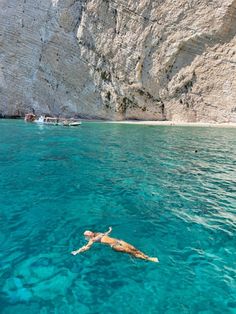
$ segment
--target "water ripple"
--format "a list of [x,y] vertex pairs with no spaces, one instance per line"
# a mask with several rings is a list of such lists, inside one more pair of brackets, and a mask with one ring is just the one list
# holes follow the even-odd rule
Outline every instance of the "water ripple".
[[[234,313],[236,306],[235,238],[236,220],[236,129],[164,127],[86,123],[79,129],[67,129],[60,127],[39,129],[36,125],[2,120],[0,142],[0,199],[1,203],[0,218],[0,305],[3,313],[136,313],[140,312],[155,313]],[[131,243],[148,254],[159,258],[160,264],[146,263],[115,252],[96,243],[88,252],[75,257],[70,254],[72,250],[82,246],[85,242],[82,236],[84,229],[102,231],[112,225],[114,237],[121,238]]]

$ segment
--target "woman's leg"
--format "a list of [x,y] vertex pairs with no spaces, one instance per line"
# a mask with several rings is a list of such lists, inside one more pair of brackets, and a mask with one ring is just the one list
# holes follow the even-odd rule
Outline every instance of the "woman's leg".
[[130,252],[130,254],[131,254],[137,258],[138,258],[154,262],[158,262],[158,259],[155,257],[150,257],[143,253],[143,252],[136,250],[138,251]]
[[153,258],[148,256],[131,245],[123,241],[120,241],[118,242],[112,246],[112,250],[113,249],[119,252],[122,252],[133,255],[134,257],[138,258],[155,262],[158,262],[158,260],[157,258]]

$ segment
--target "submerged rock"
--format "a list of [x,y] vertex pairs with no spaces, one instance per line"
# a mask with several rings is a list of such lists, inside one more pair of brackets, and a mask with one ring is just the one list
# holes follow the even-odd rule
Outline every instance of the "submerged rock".
[[13,277],[6,280],[4,285],[2,291],[8,302],[12,303],[23,302],[28,302],[32,297],[32,292],[28,289],[24,287],[21,279],[16,277]]
[[28,302],[32,298],[39,298],[45,300],[52,300],[59,296],[65,295],[67,290],[72,284],[73,281],[77,274],[73,273],[68,269],[64,267],[55,266],[53,263],[53,256],[48,255],[44,254],[46,255],[35,256],[24,261],[20,263],[15,267],[14,274],[15,277],[7,278],[5,281],[2,291],[6,300],[11,303],[22,302]]

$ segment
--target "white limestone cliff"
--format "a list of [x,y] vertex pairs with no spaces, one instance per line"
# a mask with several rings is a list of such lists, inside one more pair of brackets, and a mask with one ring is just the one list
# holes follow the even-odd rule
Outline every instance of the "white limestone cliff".
[[77,115],[81,117],[120,120],[129,119],[216,122],[236,122],[236,0],[208,0],[49,0],[0,0],[0,115],[5,116],[23,115],[27,112],[34,110],[37,114],[41,113],[65,116]]

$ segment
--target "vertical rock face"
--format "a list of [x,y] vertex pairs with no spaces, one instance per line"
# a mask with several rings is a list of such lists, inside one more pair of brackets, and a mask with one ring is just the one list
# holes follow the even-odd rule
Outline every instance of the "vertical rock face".
[[82,117],[112,119],[137,119],[152,120],[236,122],[236,82],[235,78],[236,62],[236,0],[214,1],[202,0],[112,0],[0,0],[0,115],[22,115],[26,112],[34,110],[38,114],[72,115],[76,114]]

